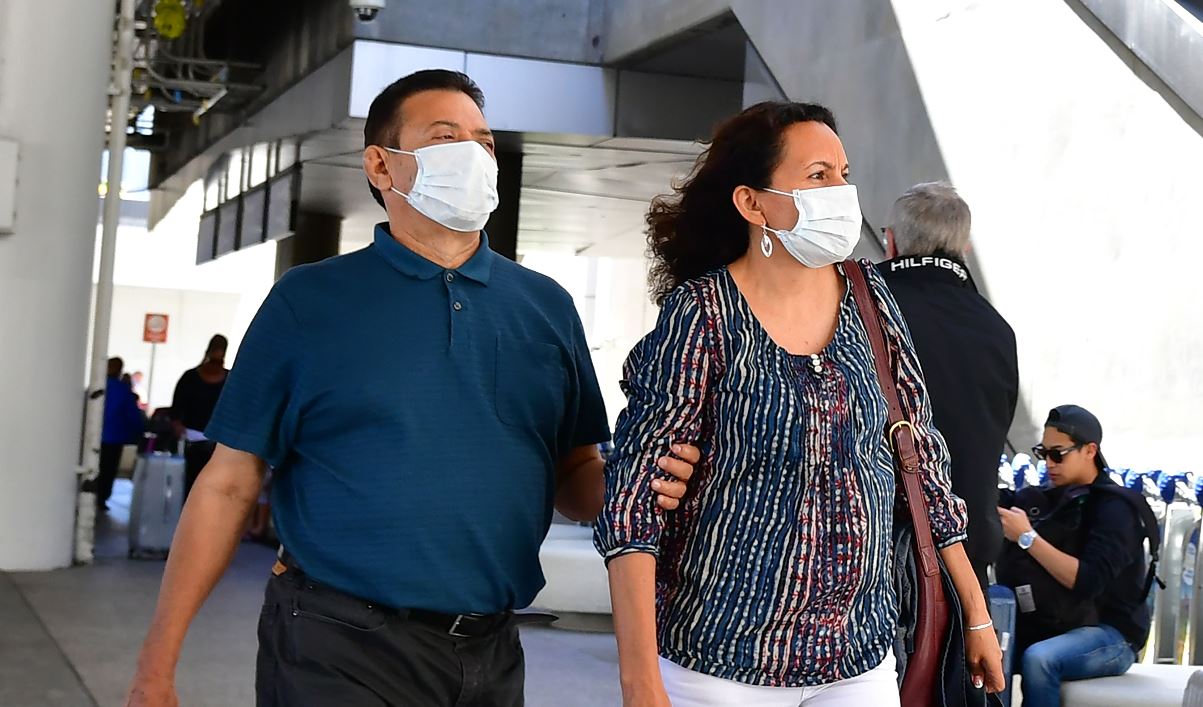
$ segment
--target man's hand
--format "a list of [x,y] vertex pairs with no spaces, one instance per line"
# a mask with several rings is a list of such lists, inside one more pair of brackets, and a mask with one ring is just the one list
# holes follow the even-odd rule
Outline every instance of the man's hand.
[[144,676],[140,670],[135,676],[130,688],[125,705],[129,707],[179,707],[179,701],[173,683],[167,679]]
[[676,480],[655,479],[651,482],[653,490],[657,492],[657,505],[667,510],[676,510],[688,489],[687,483],[693,474],[695,465],[701,460],[700,450],[689,444],[674,444],[671,448],[672,454],[659,458],[657,464],[660,469],[673,476]]
[[1032,528],[1028,515],[1021,509],[1014,507],[1010,509],[998,508],[998,512],[1006,539],[1012,542],[1017,542],[1020,535],[1033,529]]

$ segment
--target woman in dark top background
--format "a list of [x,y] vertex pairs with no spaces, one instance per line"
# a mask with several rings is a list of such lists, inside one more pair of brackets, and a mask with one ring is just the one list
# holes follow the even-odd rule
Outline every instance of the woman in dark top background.
[[228,342],[225,336],[215,334],[210,341],[203,360],[199,366],[184,373],[176,385],[172,407],[172,419],[178,435],[185,441],[185,497],[189,492],[193,483],[212,455],[215,446],[204,435],[226,380],[228,372],[224,365]]

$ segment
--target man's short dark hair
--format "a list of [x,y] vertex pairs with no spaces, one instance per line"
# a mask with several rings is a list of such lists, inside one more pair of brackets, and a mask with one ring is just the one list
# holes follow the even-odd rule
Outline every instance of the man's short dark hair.
[[[406,99],[418,93],[431,90],[459,91],[469,96],[483,112],[484,106],[484,94],[472,79],[462,72],[438,69],[419,71],[399,79],[384,89],[372,102],[364,127],[364,146],[396,147],[401,118],[400,107]],[[369,183],[369,188],[374,198],[381,207],[385,205],[380,191]]]

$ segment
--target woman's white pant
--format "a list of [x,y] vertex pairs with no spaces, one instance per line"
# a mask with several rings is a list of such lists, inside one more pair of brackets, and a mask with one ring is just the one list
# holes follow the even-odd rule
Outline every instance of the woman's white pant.
[[900,706],[895,659],[891,650],[879,666],[857,677],[815,687],[766,687],[749,685],[707,675],[684,668],[663,658],[659,659],[664,684],[673,707],[849,707],[863,705],[870,707],[896,707]]

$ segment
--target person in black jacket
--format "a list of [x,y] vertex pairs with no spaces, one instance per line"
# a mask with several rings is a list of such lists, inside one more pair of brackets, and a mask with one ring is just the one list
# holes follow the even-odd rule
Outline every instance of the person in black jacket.
[[1015,334],[1007,322],[978,291],[963,259],[970,242],[971,211],[952,186],[945,183],[926,183],[913,186],[895,202],[886,231],[889,260],[879,266],[907,321],[932,400],[934,425],[944,436],[950,450],[952,491],[966,502],[969,518],[966,551],[984,591],[987,585],[987,567],[995,561],[1002,546],[1002,534],[996,510],[998,503],[998,468],[1018,399],[1018,369]]
[[[998,508],[1006,538],[1028,553],[1077,602],[1095,604],[1098,620],[1029,646],[1022,655],[1023,707],[1058,707],[1062,681],[1119,675],[1127,671],[1147,641],[1151,620],[1147,599],[1149,575],[1144,548],[1145,530],[1135,506],[1118,494],[1096,490],[1088,495],[1080,530],[1081,550],[1075,556],[1058,549],[1034,530],[1025,510]],[[1038,457],[1047,460],[1050,480],[1059,491],[1081,485],[1113,485],[1100,449],[1102,430],[1098,419],[1088,411],[1072,404],[1050,410],[1041,445],[1032,450]],[[1024,607],[1025,598],[1018,588],[1019,606],[1017,633],[1022,637],[1028,627],[1023,622],[1039,607]]]
[[178,437],[185,440],[185,498],[189,494],[192,486],[200,472],[212,457],[215,447],[204,435],[225,384],[228,372],[224,365],[228,342],[225,336],[215,335],[211,339],[202,362],[199,366],[184,373],[179,380],[175,389],[171,411],[172,421]]

